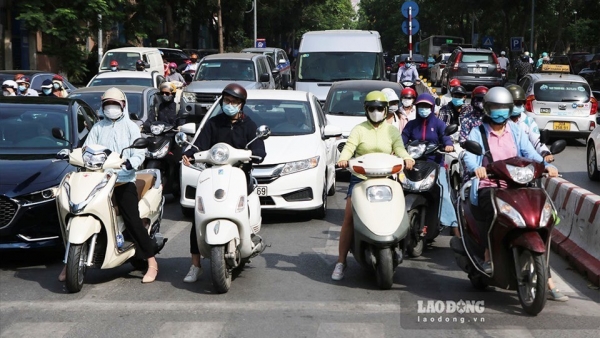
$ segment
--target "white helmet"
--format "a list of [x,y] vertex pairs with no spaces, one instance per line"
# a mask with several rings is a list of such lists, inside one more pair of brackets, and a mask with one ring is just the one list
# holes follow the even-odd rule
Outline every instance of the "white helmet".
[[126,96],[119,88],[114,87],[109,89],[102,95],[101,102],[102,111],[105,116],[110,119],[115,120],[122,118],[126,102]]
[[391,88],[385,88],[381,90],[385,95],[387,99],[388,102],[397,101],[399,101],[400,100],[396,92]]
[[505,55],[505,51],[501,51],[501,55],[504,56]]
[[12,80],[7,80],[2,83],[2,87],[7,87],[12,88],[16,90],[18,86],[16,82]]

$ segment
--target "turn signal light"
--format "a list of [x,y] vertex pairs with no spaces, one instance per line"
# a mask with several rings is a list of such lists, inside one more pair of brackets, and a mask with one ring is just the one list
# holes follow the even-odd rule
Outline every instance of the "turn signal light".
[[366,173],[365,169],[363,167],[359,166],[353,166],[352,169],[357,173],[365,175]]
[[400,165],[396,165],[392,167],[392,174],[395,174],[401,171],[403,167],[403,165],[399,164]]

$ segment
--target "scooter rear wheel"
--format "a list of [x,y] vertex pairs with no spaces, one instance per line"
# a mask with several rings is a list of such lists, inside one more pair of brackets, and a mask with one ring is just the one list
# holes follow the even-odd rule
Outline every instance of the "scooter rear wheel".
[[409,226],[409,231],[407,235],[407,252],[410,257],[418,257],[422,254],[424,246],[424,240],[417,231],[420,227],[419,223],[420,219],[420,216],[417,209],[413,209],[408,212]]
[[77,293],[82,289],[87,268],[86,264],[88,252],[88,242],[84,242],[83,244],[72,244],[69,246],[69,250],[67,258],[66,283],[67,290],[72,293]]
[[227,264],[225,258],[225,245],[219,246],[213,246],[211,249],[211,273],[212,281],[213,285],[218,293],[227,293],[231,285],[232,277],[231,273],[228,269]]
[[535,316],[544,308],[546,302],[547,284],[547,274],[545,254],[541,254],[533,253],[529,250],[521,249],[518,259],[519,264],[516,268],[518,285],[517,289],[519,300],[526,313]]
[[376,268],[376,273],[377,283],[380,289],[387,290],[391,288],[393,284],[394,267],[392,254],[392,250],[390,248],[387,248],[379,250],[377,259]]

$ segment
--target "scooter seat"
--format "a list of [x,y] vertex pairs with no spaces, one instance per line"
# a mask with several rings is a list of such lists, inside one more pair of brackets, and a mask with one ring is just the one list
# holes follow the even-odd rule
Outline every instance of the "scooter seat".
[[156,180],[155,176],[149,173],[139,173],[137,174],[136,175],[136,183],[135,181],[138,196],[138,200],[141,200],[143,197],[150,189],[154,184]]

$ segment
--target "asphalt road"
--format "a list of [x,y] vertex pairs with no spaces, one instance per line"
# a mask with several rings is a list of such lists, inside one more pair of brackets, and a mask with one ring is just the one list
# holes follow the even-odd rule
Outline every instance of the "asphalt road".
[[[329,199],[330,210],[325,220],[312,220],[298,214],[282,215],[266,215],[261,234],[271,246],[234,279],[230,293],[219,295],[214,293],[210,280],[209,261],[203,259],[204,273],[198,282],[189,285],[182,281],[190,265],[188,240],[190,223],[181,217],[178,202],[167,203],[162,230],[169,241],[158,259],[160,271],[156,282],[146,285],[141,284],[142,273],[126,265],[110,270],[89,270],[83,290],[77,294],[68,294],[57,278],[62,266],[60,255],[55,253],[3,254],[0,259],[0,337],[250,337],[481,337],[596,337],[600,326],[600,296],[598,290],[591,289],[583,277],[574,271],[558,256],[551,254],[552,274],[558,287],[571,298],[565,303],[548,301],[543,312],[536,317],[527,316],[521,309],[516,292],[497,289],[478,291],[473,289],[465,274],[457,268],[448,245],[449,237],[440,237],[419,259],[407,259],[396,270],[393,289],[385,291],[377,290],[374,275],[361,269],[351,256],[345,280],[333,282],[330,277],[336,258],[339,232],[345,201],[346,182],[339,182],[336,195]],[[482,313],[466,314],[423,315],[418,313],[418,301],[456,300],[468,301],[483,301]],[[435,323],[423,322],[425,317],[434,319]]]

